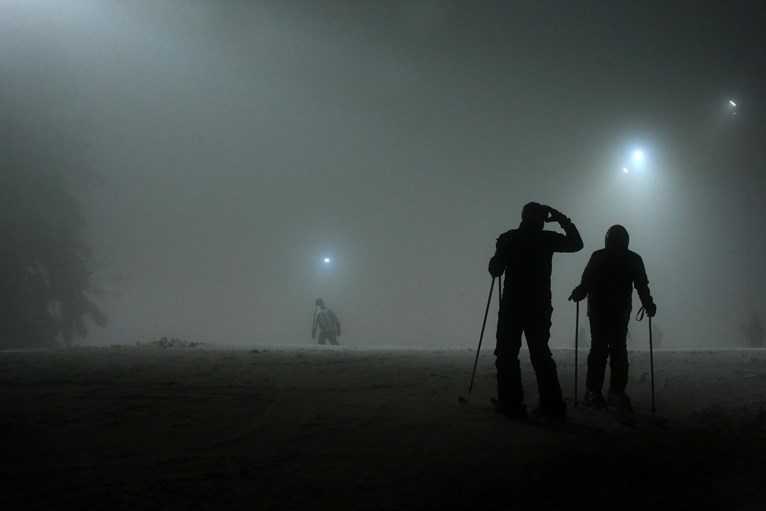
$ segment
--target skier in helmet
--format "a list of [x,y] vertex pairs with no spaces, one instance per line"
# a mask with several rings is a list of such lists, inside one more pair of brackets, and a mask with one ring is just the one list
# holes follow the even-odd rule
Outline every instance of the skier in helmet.
[[[630,235],[622,225],[614,225],[608,229],[605,238],[605,248],[595,251],[586,266],[580,284],[572,292],[569,299],[578,302],[588,296],[587,310],[591,329],[591,346],[587,360],[588,366],[586,384],[585,405],[606,409],[607,405],[626,411],[632,411],[630,400],[625,392],[628,377],[627,332],[632,306],[632,292],[634,286],[648,317],[653,317],[657,311],[648,286],[648,280],[642,258],[636,253],[628,249]],[[607,358],[610,362],[610,381],[606,400],[602,395]]]

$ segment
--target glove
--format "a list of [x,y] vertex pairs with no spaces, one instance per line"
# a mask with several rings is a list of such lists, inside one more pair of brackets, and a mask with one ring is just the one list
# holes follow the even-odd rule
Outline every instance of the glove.
[[578,286],[574,288],[568,300],[578,302],[582,300],[587,297],[587,292],[582,286]]
[[556,222],[560,224],[569,221],[568,217],[563,214],[557,210],[549,206],[544,206],[548,211],[549,215],[545,222]]
[[656,305],[652,302],[644,306],[645,311],[647,316],[652,317],[654,317],[656,313],[657,309]]
[[505,268],[502,262],[493,257],[490,261],[488,267],[489,272],[493,278],[501,276],[505,272]]

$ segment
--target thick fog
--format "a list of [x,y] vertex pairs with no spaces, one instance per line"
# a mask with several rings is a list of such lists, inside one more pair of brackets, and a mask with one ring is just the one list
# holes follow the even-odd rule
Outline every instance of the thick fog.
[[[643,257],[658,310],[654,323],[664,348],[745,347],[743,329],[753,313],[764,321],[764,121],[762,48],[766,47],[764,7],[742,1],[705,7],[695,2],[623,2],[295,1],[206,1],[0,0],[0,128],[6,141],[3,167],[66,168],[89,176],[76,197],[83,207],[94,268],[92,298],[110,318],[108,328],[92,327],[84,344],[134,343],[169,337],[215,343],[309,343],[314,299],[322,297],[343,323],[342,344],[476,347],[491,279],[486,269],[497,235],[519,225],[521,208],[529,200],[549,204],[573,219],[586,244],[580,253],[554,255],[552,346],[573,346],[575,306],[566,300],[608,227],[619,222],[631,233],[631,248]],[[646,321],[631,323],[632,347],[648,347]],[[494,344],[496,300],[491,310],[485,346]],[[643,151],[644,162],[633,161],[635,150]]]

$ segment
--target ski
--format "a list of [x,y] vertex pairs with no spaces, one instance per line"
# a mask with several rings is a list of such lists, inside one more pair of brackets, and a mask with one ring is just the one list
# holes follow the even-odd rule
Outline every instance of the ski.
[[595,434],[599,435],[604,433],[603,429],[576,423],[567,418],[561,419],[538,415],[534,411],[530,413],[525,413],[523,417],[510,414],[500,409],[500,402],[495,398],[490,398],[490,404],[495,412],[511,419],[518,424],[527,425],[549,429],[556,431],[564,431],[579,434]]
[[633,428],[645,425],[651,425],[663,429],[667,429],[668,425],[667,420],[653,415],[647,415],[641,412],[621,410],[611,407],[597,408],[585,405],[584,409],[612,418],[620,425]]

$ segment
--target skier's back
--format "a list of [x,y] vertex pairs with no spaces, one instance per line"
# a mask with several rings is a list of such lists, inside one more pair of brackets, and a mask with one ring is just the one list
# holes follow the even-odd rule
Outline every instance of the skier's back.
[[322,298],[316,300],[312,328],[312,339],[317,339],[317,329],[319,329],[319,336],[318,340],[319,344],[325,344],[327,340],[333,345],[338,345],[337,337],[341,335],[341,327],[340,322],[336,314],[330,309],[326,308]]
[[628,376],[627,331],[632,305],[632,293],[634,286],[648,316],[653,317],[657,311],[648,286],[648,280],[642,258],[635,252],[628,250],[629,238],[627,230],[622,225],[614,225],[607,232],[605,238],[605,248],[594,251],[583,273],[580,285],[573,290],[569,300],[579,301],[588,296],[588,313],[591,329],[591,347],[588,358],[585,404],[601,408],[607,404],[602,394],[607,359],[610,359],[610,385],[608,394],[610,403],[620,408],[631,409],[630,399],[625,393]]

